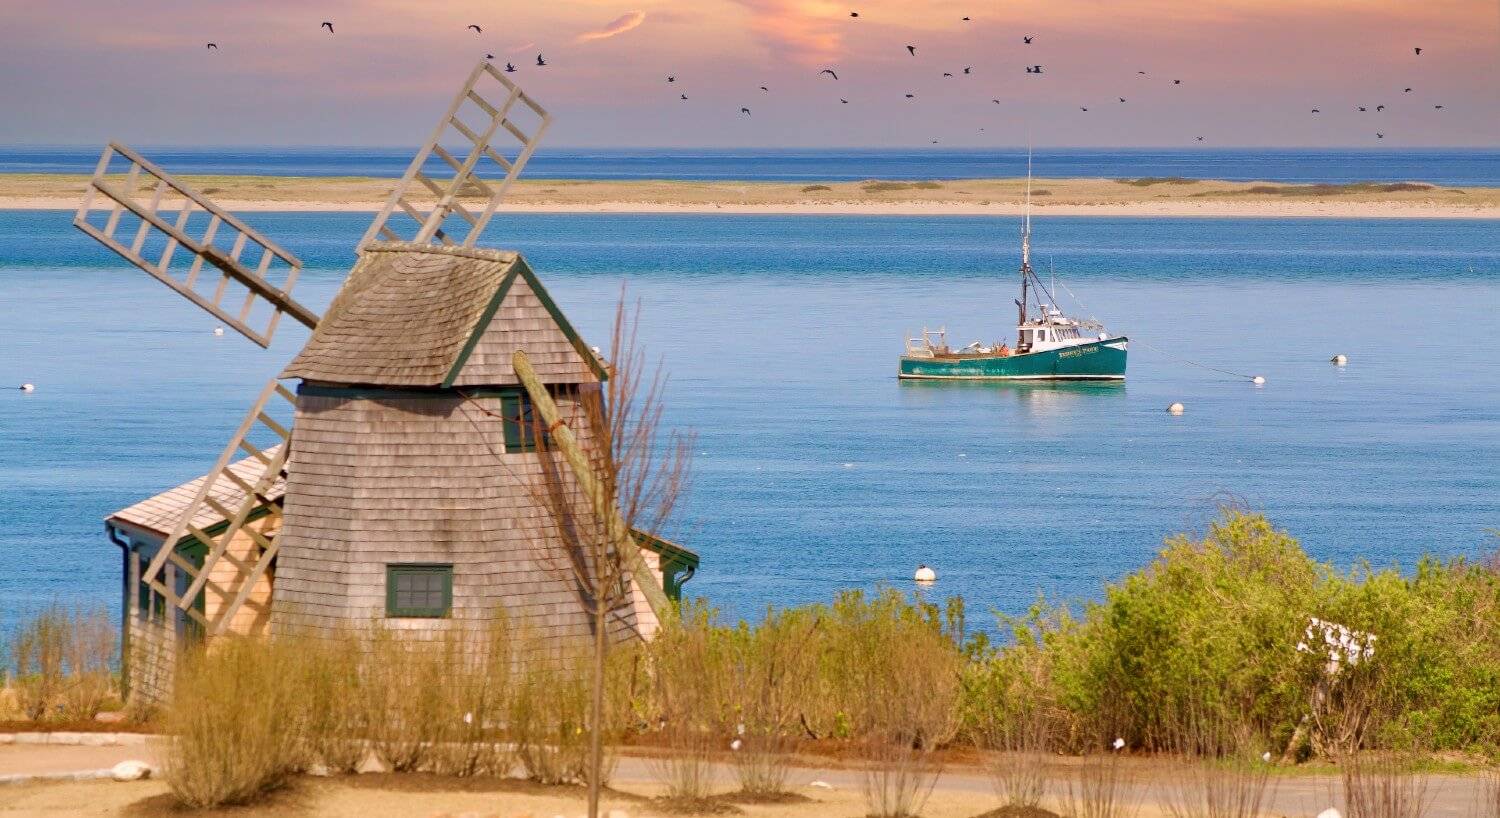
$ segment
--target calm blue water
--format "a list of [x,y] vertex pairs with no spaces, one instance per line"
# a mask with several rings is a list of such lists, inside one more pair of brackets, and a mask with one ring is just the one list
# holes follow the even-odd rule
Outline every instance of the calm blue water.
[[[861,149],[710,150],[676,149],[548,149],[531,160],[525,172],[528,178],[807,181],[886,179],[1015,178],[1026,174],[1026,153],[1024,148],[903,150]],[[1448,185],[1500,185],[1500,149],[1252,149],[1080,149],[1040,150],[1035,153],[1036,173],[1043,177],[1111,178],[1153,176],[1293,182],[1423,181]],[[144,147],[142,152],[175,173],[316,176],[401,176],[415,151],[410,148],[180,148]],[[75,147],[0,146],[0,173],[92,173],[103,146]],[[446,171],[434,158],[430,170]]]
[[[1410,565],[1421,553],[1472,554],[1497,545],[1484,531],[1500,525],[1500,233],[1486,221],[1047,219],[1036,226],[1038,252],[1110,327],[1133,336],[1128,384],[1102,387],[902,385],[893,376],[903,333],[945,322],[959,342],[1008,334],[1016,259],[1014,219],[968,218],[589,215],[528,215],[499,218],[494,232],[524,251],[584,335],[603,344],[622,281],[644,304],[643,341],[670,371],[670,422],[697,431],[696,477],[678,536],[703,554],[703,569],[688,587],[734,614],[752,614],[764,604],[825,600],[836,589],[903,581],[920,561],[937,567],[940,594],[962,593],[974,607],[1019,612],[1039,593],[1080,599],[1148,561],[1167,533],[1201,524],[1226,497],[1266,511],[1319,557],[1347,566],[1359,560]],[[0,615],[10,620],[50,600],[115,602],[120,563],[100,524],[106,513],[201,473],[213,460],[260,385],[292,356],[306,335],[287,325],[270,352],[233,335],[211,336],[212,320],[71,229],[65,212],[0,212],[0,386],[35,381],[36,393],[0,392]],[[320,307],[331,298],[369,215],[252,213],[249,219],[309,262],[298,297]],[[1181,364],[1143,345],[1146,340],[1169,353],[1270,379],[1263,387]],[[1335,351],[1351,356],[1343,371],[1326,363]],[[1182,418],[1161,411],[1175,399],[1188,406]]]

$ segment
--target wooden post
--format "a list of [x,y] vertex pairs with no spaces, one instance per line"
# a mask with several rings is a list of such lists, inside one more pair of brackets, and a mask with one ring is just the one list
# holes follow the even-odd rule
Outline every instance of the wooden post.
[[587,457],[570,428],[562,422],[556,405],[533,369],[524,351],[518,350],[513,355],[513,366],[547,428],[556,447],[564,456],[588,498],[597,517],[603,522],[606,535],[621,555],[626,568],[644,595],[648,604],[659,621],[665,622],[672,609],[671,603],[640,555],[640,546],[634,541],[629,528],[612,499],[608,497],[604,486],[594,473]]

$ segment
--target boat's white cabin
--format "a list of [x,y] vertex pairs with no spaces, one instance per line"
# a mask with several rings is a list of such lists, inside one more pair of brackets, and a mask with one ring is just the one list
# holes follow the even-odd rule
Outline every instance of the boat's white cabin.
[[1018,326],[1017,351],[1023,353],[1044,351],[1081,345],[1106,339],[1107,335],[1097,324],[1087,323],[1065,316],[1057,308],[1044,308],[1043,317]]

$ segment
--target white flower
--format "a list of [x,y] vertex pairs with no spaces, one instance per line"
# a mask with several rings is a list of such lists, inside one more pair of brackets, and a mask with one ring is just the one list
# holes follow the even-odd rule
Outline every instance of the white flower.
[[733,751],[737,751],[741,749],[743,745],[742,739],[736,738],[730,743],[730,749]]
[[1270,751],[1263,752],[1263,753],[1261,758],[1263,762],[1269,763],[1272,757]]
[[1114,750],[1122,750],[1125,746],[1125,742],[1123,738],[1117,737],[1114,741],[1112,745]]
[[1297,652],[1304,653],[1310,652],[1310,649],[1306,642],[1299,642],[1296,647]]

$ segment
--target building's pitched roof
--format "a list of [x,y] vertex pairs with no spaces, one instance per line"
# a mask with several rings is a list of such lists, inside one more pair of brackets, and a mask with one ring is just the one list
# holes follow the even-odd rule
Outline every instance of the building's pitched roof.
[[583,342],[518,253],[481,249],[436,247],[424,244],[376,243],[366,248],[337,297],[301,352],[281,375],[319,382],[410,387],[466,386],[517,383],[509,357],[517,349],[525,349],[543,381],[562,383],[590,382],[603,376],[603,366]]
[[[204,475],[115,512],[106,518],[107,523],[123,523],[167,537],[195,498],[208,476]],[[223,507],[235,509],[245,499],[245,494],[232,480],[221,480],[213,487],[212,496]],[[247,483],[253,484],[264,473],[263,463],[252,457],[248,457],[231,464],[228,468]],[[210,505],[205,504],[199,508],[191,522],[195,527],[206,530],[225,521]],[[285,480],[277,479],[265,493],[267,498],[273,501],[280,499],[285,493]],[[263,452],[267,457],[274,456],[278,447],[271,447]]]

